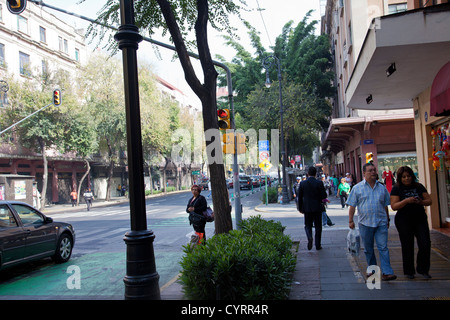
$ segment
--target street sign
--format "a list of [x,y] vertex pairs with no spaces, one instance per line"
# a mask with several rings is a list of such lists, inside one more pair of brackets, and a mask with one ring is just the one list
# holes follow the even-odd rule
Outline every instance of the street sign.
[[262,140],[258,141],[259,150],[260,152],[263,151],[269,151],[269,141],[267,140]]
[[262,161],[266,159],[268,160],[269,158],[269,152],[265,151],[261,151],[263,152],[260,152],[259,159],[260,157],[260,161]]
[[266,159],[264,159],[259,165],[260,168],[265,172],[267,172],[272,166],[272,164]]

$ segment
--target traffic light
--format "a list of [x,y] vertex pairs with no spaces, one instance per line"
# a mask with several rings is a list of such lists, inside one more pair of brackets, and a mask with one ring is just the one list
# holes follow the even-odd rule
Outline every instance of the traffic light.
[[219,129],[224,130],[231,129],[230,114],[230,110],[228,109],[219,109],[217,112],[219,120],[218,118]]
[[233,132],[229,132],[222,135],[223,148],[222,146],[223,153],[228,154],[234,154],[235,149],[234,144],[234,134]]
[[59,106],[61,103],[61,93],[59,89],[57,89],[53,91],[53,103],[55,106]]
[[373,153],[371,152],[367,153],[366,154],[366,163],[373,163]]
[[243,154],[246,152],[246,148],[245,143],[246,138],[245,134],[241,133],[236,133],[237,148],[235,148],[234,140],[235,138],[235,134],[234,132],[230,132],[222,135],[223,149],[223,153],[228,154],[234,154],[236,150],[234,149],[237,149],[237,154]]
[[7,0],[7,2],[6,4],[9,11],[14,14],[18,14],[22,13],[25,9],[26,8],[27,0]]
[[246,152],[246,148],[245,143],[246,138],[245,134],[241,133],[236,133],[237,149],[237,153],[239,154],[243,154]]

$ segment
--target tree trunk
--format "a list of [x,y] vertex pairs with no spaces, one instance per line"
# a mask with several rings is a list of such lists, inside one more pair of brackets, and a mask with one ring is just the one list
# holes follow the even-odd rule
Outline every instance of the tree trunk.
[[112,180],[113,176],[114,167],[115,163],[114,160],[110,159],[110,164],[108,170],[107,186],[106,195],[106,201],[110,201],[111,197]]
[[[178,25],[170,3],[166,0],[157,0],[163,14],[171,35],[183,69],[187,83],[202,102],[203,123],[205,132],[210,129],[218,129],[216,91],[217,74],[211,55],[208,44],[207,36],[208,14],[209,7],[208,0],[197,0],[197,10],[198,14],[195,26],[196,39],[199,57],[203,72],[204,84],[200,82],[191,63],[189,55],[181,32]],[[215,234],[228,233],[232,228],[232,223],[228,195],[225,178],[222,149],[219,141],[206,141],[207,148],[212,143],[216,144],[216,152],[215,159],[217,160],[212,163],[212,155],[208,154],[208,160],[215,217]]]
[[79,184],[78,189],[77,202],[77,206],[79,205],[79,201],[81,192],[81,188],[85,178],[86,178],[90,171],[90,165],[88,161],[89,160],[84,159],[84,160],[86,164],[87,169],[86,171],[82,177]]
[[38,142],[40,146],[42,154],[44,171],[43,174],[43,184],[41,194],[41,207],[43,211],[45,209],[46,195],[48,180],[48,162],[46,156],[46,152],[45,143],[42,138],[38,138]]

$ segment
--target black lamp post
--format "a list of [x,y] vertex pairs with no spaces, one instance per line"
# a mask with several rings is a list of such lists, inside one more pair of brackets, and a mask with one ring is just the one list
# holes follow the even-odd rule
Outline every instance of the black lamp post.
[[155,237],[152,231],[147,229],[145,195],[143,175],[143,160],[138,82],[137,55],[138,44],[142,39],[134,20],[134,0],[120,0],[121,25],[115,37],[119,47],[122,50],[125,96],[127,135],[127,142],[129,177],[130,216],[131,230],[125,234],[124,240],[127,246],[126,276],[124,277],[125,289],[125,299],[160,299],[159,276],[156,270],[153,243]]
[[282,183],[282,204],[289,204],[289,198],[287,190],[286,162],[286,157],[284,143],[285,143],[284,139],[283,118],[283,114],[284,110],[282,100],[281,66],[279,59],[274,55],[266,57],[263,61],[263,66],[266,70],[266,80],[265,85],[268,89],[272,85],[269,76],[268,69],[276,62],[277,66],[279,86],[280,115],[280,122],[281,148],[282,176],[283,174]]

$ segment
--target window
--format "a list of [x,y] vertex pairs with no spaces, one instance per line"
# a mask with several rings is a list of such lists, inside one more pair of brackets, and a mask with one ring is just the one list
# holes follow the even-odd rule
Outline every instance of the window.
[[400,3],[398,4],[394,4],[388,5],[388,13],[391,14],[397,13],[400,12],[407,11],[407,3]]
[[64,52],[68,54],[68,42],[65,38],[64,41]]
[[30,57],[29,55],[19,51],[19,60],[20,74],[26,76],[31,76],[30,67]]
[[44,43],[46,43],[46,29],[44,27],[40,26],[40,41]]
[[7,205],[0,205],[0,229],[7,228],[17,227],[18,226],[16,221],[12,213],[8,207]]
[[28,34],[28,19],[25,18],[19,15],[18,18],[18,31],[22,32],[23,33]]
[[59,36],[58,38],[59,50],[59,51],[63,51],[63,41],[62,37]]
[[41,63],[41,71],[44,78],[47,75],[48,71],[48,64],[46,60],[42,60]]
[[0,21],[3,21],[3,8],[1,3],[0,6]]
[[75,59],[78,63],[80,60],[80,52],[78,48],[75,48]]
[[0,67],[6,67],[5,56],[5,46],[4,44],[0,44]]
[[16,204],[13,205],[13,207],[19,216],[21,221],[22,221],[23,225],[38,224],[42,224],[44,223],[44,219],[42,215],[41,215],[36,211],[32,208],[27,206]]

